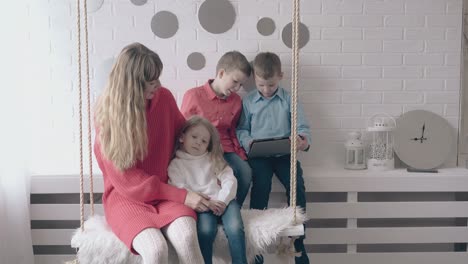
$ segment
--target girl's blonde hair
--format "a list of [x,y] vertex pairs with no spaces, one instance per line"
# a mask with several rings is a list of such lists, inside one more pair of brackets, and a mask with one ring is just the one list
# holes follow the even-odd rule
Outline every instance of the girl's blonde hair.
[[[181,130],[179,138],[180,138],[192,128],[201,125],[205,127],[209,132],[210,136],[210,140],[208,145],[207,150],[210,154],[211,160],[214,164],[213,168],[215,175],[219,174],[227,165],[227,164],[223,156],[224,153],[222,147],[220,138],[217,129],[206,119],[200,116],[195,115],[188,119]],[[181,145],[178,139],[176,146],[176,149],[180,149]]]
[[147,135],[146,105],[147,103],[144,95],[146,84],[151,81],[158,80],[162,71],[163,67],[162,63],[158,55],[140,43],[134,43],[123,48],[114,65],[109,76],[107,84],[97,103],[96,109],[95,120],[99,133],[99,139],[104,157],[111,161],[121,171],[133,166],[137,160],[142,160],[146,157],[148,140]]

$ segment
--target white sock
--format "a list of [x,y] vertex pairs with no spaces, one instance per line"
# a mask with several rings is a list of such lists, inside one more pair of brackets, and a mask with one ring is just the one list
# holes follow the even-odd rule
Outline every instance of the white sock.
[[134,239],[132,243],[133,248],[142,256],[144,264],[152,264],[159,263],[163,264],[168,263],[168,248],[166,240],[161,231],[161,230],[154,228],[147,228],[140,232]]
[[203,257],[201,253],[198,241],[196,223],[195,219],[191,217],[180,217],[167,226],[162,229],[162,231],[166,237],[168,241],[172,244],[177,254],[180,264],[203,264],[204,262]]

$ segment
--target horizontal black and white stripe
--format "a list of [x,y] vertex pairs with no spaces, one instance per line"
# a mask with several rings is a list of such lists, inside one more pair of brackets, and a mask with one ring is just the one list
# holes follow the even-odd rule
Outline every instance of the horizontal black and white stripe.
[[[306,247],[313,264],[334,264],[338,263],[357,264],[371,263],[388,264],[398,263],[453,264],[464,264],[468,262],[466,247],[468,240],[468,171],[464,169],[446,169],[438,174],[409,174],[404,171],[384,173],[337,171],[310,171],[313,176],[306,179],[308,216],[312,219],[307,222],[306,236]],[[31,203],[31,223],[34,251],[36,264],[56,264],[74,258],[75,251],[70,246],[70,239],[75,229],[79,227],[79,178],[74,176],[34,176],[32,180]],[[269,207],[285,206],[286,201],[283,188],[275,181]],[[102,178],[98,177],[95,180],[95,192],[96,214],[103,214],[101,200],[103,187]],[[279,263],[274,254],[266,255],[266,263]],[[85,194],[85,200],[89,203],[89,195]],[[84,190],[90,191],[87,185]],[[89,206],[85,206],[88,214]]]

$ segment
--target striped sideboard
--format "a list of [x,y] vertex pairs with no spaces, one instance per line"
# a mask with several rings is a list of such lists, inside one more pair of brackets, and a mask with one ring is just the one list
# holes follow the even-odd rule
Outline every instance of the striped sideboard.
[[[463,168],[443,169],[438,174],[424,173],[409,173],[403,170],[382,172],[331,170],[314,170],[306,167],[307,211],[310,218],[306,226],[306,246],[312,263],[317,264],[402,264],[407,263],[442,264],[468,264],[468,254],[466,244],[468,240],[468,170]],[[75,174],[61,176],[33,176],[31,186],[31,221],[33,244],[36,264],[57,264],[73,258],[75,252],[70,246],[70,239],[75,228],[79,227],[79,179]],[[284,206],[286,199],[282,187],[275,181],[269,207]],[[95,177],[95,189],[96,213],[102,214],[101,194],[103,189],[102,177]],[[265,257],[265,263],[280,263],[273,252]],[[84,189],[89,190],[88,183]],[[89,206],[85,208],[89,214]]]

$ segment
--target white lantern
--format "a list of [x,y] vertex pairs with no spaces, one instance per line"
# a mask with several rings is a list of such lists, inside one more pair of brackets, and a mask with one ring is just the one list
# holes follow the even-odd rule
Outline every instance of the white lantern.
[[349,169],[356,170],[365,169],[366,165],[365,150],[364,145],[361,139],[361,134],[359,131],[349,132],[349,138],[345,144],[346,154],[345,169]]
[[394,169],[394,156],[393,149],[394,141],[392,132],[396,129],[396,122],[394,118],[387,114],[376,114],[369,119],[368,126],[367,130],[370,135],[372,139],[369,150],[368,154],[369,158],[367,162],[367,166],[369,170],[382,171]]

